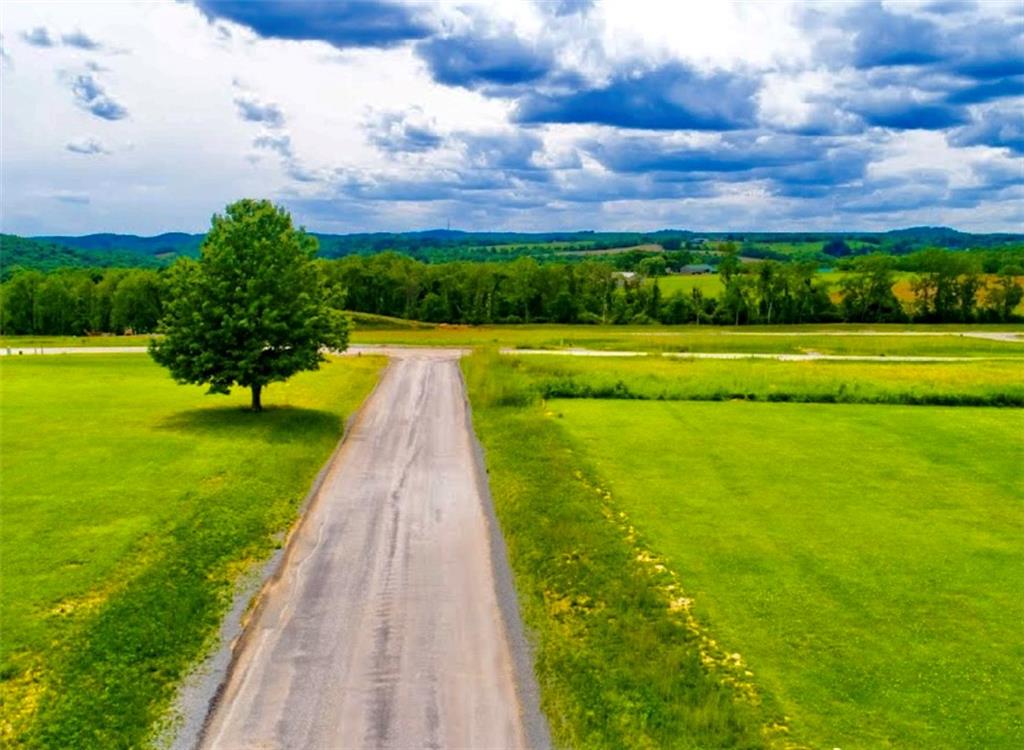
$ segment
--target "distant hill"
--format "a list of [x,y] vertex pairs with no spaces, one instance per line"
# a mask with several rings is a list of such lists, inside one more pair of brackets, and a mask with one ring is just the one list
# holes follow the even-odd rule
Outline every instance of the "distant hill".
[[155,257],[141,256],[121,250],[108,250],[90,251],[70,247],[57,243],[19,237],[14,235],[0,234],[0,280],[5,280],[18,269],[48,271],[60,268],[119,267],[156,267],[166,262]]
[[[429,262],[460,260],[509,260],[525,256],[553,260],[589,256],[596,251],[654,245],[700,251],[708,242],[731,241],[738,244],[743,255],[754,258],[797,259],[814,260],[826,266],[839,257],[875,251],[901,255],[932,246],[961,250],[984,250],[1011,246],[1024,247],[1024,234],[972,234],[945,227],[913,227],[882,232],[698,232],[668,228],[652,232],[472,232],[442,229],[395,233],[386,232],[345,234],[312,233],[319,239],[321,257],[336,258],[348,255],[398,252]],[[204,234],[172,232],[150,237],[109,233],[80,236],[38,236],[29,239],[3,234],[1,262],[3,279],[16,267],[46,270],[62,267],[121,266],[160,267],[180,256],[197,257]]]
[[198,251],[205,235],[176,232],[170,232],[150,237],[109,233],[104,233],[79,236],[37,236],[30,239],[41,242],[62,245],[80,250],[109,252],[114,251],[154,256],[173,255],[198,255]]

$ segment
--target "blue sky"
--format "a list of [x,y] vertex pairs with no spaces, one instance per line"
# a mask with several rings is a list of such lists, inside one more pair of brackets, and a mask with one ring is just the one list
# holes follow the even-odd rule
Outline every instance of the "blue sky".
[[712,230],[867,230],[926,224],[980,231],[1024,230],[1024,2],[678,2],[559,0],[475,3],[251,2],[45,3],[12,1],[0,5],[2,90],[3,230],[20,234],[203,230],[211,214],[239,196],[269,197],[291,209],[300,223],[320,231],[410,230],[443,226],[480,230],[651,229],[667,227]]

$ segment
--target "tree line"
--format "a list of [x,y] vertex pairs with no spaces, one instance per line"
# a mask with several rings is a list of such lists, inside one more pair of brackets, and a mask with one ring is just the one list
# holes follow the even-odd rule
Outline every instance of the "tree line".
[[[731,325],[830,322],[1004,322],[1019,319],[1015,310],[1024,297],[1019,268],[1007,265],[1000,273],[986,276],[971,254],[934,249],[917,254],[909,301],[899,300],[893,290],[901,260],[885,255],[865,255],[849,260],[837,289],[829,289],[812,262],[741,262],[738,254],[727,250],[716,266],[723,289],[714,296],[697,289],[664,294],[657,281],[664,268],[660,263],[646,263],[647,276],[624,274],[604,258],[568,263],[540,263],[528,257],[509,262],[455,262],[430,264],[394,252],[316,261],[317,271],[336,308],[438,323],[480,324],[501,323],[727,324]],[[79,335],[90,333],[155,333],[173,293],[174,266],[169,269],[109,269],[17,272],[0,287],[0,329],[4,334]],[[673,266],[685,259],[676,255]]]

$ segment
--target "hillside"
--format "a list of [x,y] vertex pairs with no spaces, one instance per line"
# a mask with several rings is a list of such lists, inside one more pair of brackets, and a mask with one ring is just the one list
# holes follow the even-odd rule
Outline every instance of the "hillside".
[[166,263],[155,257],[135,254],[122,249],[89,251],[56,243],[4,234],[0,234],[0,280],[7,280],[17,269],[25,269],[47,271],[64,268],[115,267],[157,267]]

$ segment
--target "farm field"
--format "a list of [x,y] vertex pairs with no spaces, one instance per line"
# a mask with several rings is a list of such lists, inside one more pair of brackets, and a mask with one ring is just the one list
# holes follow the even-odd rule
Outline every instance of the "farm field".
[[[679,291],[688,294],[695,288],[699,289],[705,296],[718,297],[724,289],[720,277],[716,274],[704,275],[670,275],[657,278],[657,282],[663,296]],[[909,272],[898,272],[894,274],[895,280],[893,290],[897,298],[905,304],[912,302],[914,298],[911,283],[917,274]],[[834,301],[838,301],[840,296],[840,283],[847,274],[842,271],[821,271],[816,276],[817,280],[826,284]],[[996,276],[989,274],[981,277],[990,284]],[[1024,301],[1016,309],[1017,314],[1024,313]],[[647,280],[648,285],[654,280]]]
[[681,580],[698,616],[730,650],[740,652],[759,683],[778,700],[794,734],[815,746],[844,747],[1012,748],[1024,742],[1017,702],[1024,672],[1018,629],[1024,617],[1024,525],[1023,412],[1010,410],[775,404],[626,404],[595,401],[551,402],[570,438],[591,460],[621,509]]
[[[485,447],[494,502],[506,536],[525,621],[537,635],[537,670],[543,702],[558,741],[578,747],[674,747],[1011,748],[1024,739],[1016,695],[1024,661],[1015,630],[1024,615],[1024,529],[1023,410],[1016,408],[905,406],[900,400],[929,393],[961,403],[999,393],[1020,395],[1021,369],[1016,362],[906,363],[675,362],[656,358],[614,359],[500,356],[482,351],[464,361],[478,435]],[[769,399],[773,392],[813,400],[890,400],[897,404],[626,401],[622,398],[717,399],[718,390]],[[583,384],[605,398],[551,398]],[[682,665],[702,664],[696,675]]]
[[229,602],[235,581],[251,562],[265,558],[277,543],[277,534],[289,525],[312,480],[338,440],[344,424],[376,382],[382,357],[343,358],[267,390],[267,410],[258,417],[244,410],[248,393],[206,397],[202,388],[177,386],[149,357],[137,355],[78,355],[1,359],[3,515],[2,670],[0,676],[4,707],[3,744],[48,747],[136,747],[142,745],[170,702],[175,684],[206,646]]

